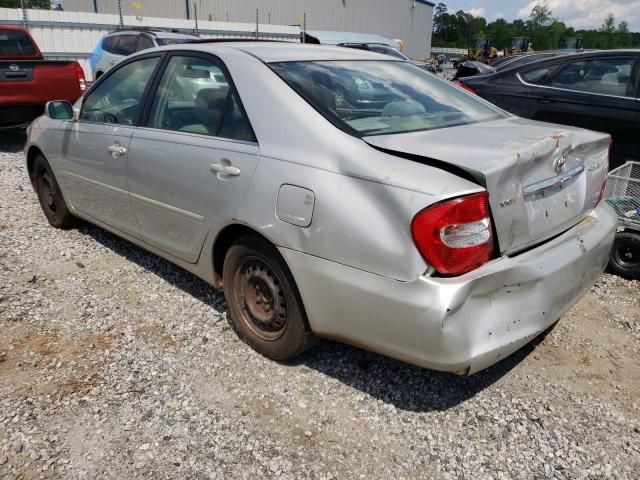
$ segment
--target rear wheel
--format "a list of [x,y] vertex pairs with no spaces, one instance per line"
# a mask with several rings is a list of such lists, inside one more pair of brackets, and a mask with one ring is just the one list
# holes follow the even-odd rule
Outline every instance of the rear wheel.
[[609,264],[609,268],[611,272],[624,278],[631,279],[640,279],[640,233],[626,231],[617,234],[614,243],[613,249],[610,256]]
[[294,358],[314,344],[314,337],[308,325],[300,297],[292,277],[287,267],[276,248],[262,238],[255,236],[244,236],[231,246],[226,255],[223,268],[224,293],[230,310],[232,322],[237,332],[242,339],[260,353],[273,360],[286,360]]
[[35,158],[34,165],[35,188],[42,210],[50,225],[56,228],[70,228],[77,224],[77,220],[69,211],[67,207],[58,184],[48,163],[43,155],[39,155]]

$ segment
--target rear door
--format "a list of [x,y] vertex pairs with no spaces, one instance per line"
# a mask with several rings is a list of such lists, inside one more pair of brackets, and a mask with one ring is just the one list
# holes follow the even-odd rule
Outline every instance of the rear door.
[[[611,134],[613,139],[613,167],[621,163],[638,148],[637,127],[638,102],[636,98],[636,85],[638,66],[634,55],[609,57],[583,58],[568,62],[560,67],[541,84],[532,87],[531,96],[537,105],[533,118],[543,121],[581,127]],[[531,75],[536,72],[525,72],[521,76]]]
[[249,187],[259,160],[259,149],[251,127],[230,77],[223,64],[213,56],[176,52],[170,56],[156,89],[147,105],[145,126],[136,130],[131,141],[127,172],[130,195],[143,239],[166,252],[187,262],[196,263],[208,232],[216,230],[233,216],[234,209]]
[[157,53],[126,64],[109,73],[87,95],[83,101],[78,121],[66,121],[63,125],[62,160],[60,167],[60,177],[69,200],[73,206],[82,212],[106,224],[132,235],[138,236],[138,226],[128,196],[126,177],[126,165],[130,140],[139,117],[144,94],[162,57]]

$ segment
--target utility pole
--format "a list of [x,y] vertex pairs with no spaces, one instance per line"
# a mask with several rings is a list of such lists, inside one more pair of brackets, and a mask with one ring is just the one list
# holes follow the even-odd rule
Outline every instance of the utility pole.
[[306,43],[306,12],[304,12],[303,15],[303,26],[302,39],[302,43]]
[[118,0],[118,4],[119,20],[120,27],[123,27],[124,23],[123,19],[122,4],[122,0]]
[[256,9],[256,23],[255,38],[258,39],[259,33],[259,9]]
[[22,23],[24,28],[28,30],[28,15],[26,6],[24,0],[20,0],[21,7],[22,11]]
[[198,17],[197,4],[195,1],[193,4],[194,13],[195,25],[195,34],[198,35]]

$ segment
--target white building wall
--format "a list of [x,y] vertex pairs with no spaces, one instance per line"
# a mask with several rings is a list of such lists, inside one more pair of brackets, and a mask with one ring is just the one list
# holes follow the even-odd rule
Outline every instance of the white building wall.
[[[326,30],[378,34],[391,38],[401,39],[405,44],[407,54],[414,58],[426,58],[430,55],[433,8],[431,2],[422,0],[189,0],[189,18],[194,19],[194,3],[197,4],[199,21],[211,19],[215,21],[227,22],[255,23],[257,8],[260,24],[302,25],[306,13],[306,29],[311,30]],[[187,17],[187,9],[185,0],[137,0],[142,6],[143,16],[183,19]],[[64,10],[93,12],[94,0],[63,0]],[[117,0],[96,0],[98,12],[118,14]],[[122,0],[123,14],[128,15],[136,15],[132,0]],[[146,24],[144,18],[141,23]]]

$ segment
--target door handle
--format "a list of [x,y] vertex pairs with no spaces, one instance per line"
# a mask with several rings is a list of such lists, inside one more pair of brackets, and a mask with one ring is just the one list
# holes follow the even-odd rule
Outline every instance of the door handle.
[[127,153],[127,149],[126,148],[121,146],[118,142],[117,142],[112,145],[108,147],[108,151],[111,152],[112,156],[115,158],[121,157]]
[[540,97],[538,100],[539,103],[544,104],[549,104],[553,103],[553,100],[547,97]]
[[239,176],[241,172],[239,168],[228,164],[222,163],[218,163],[210,165],[210,170],[215,173],[219,173],[231,176]]

